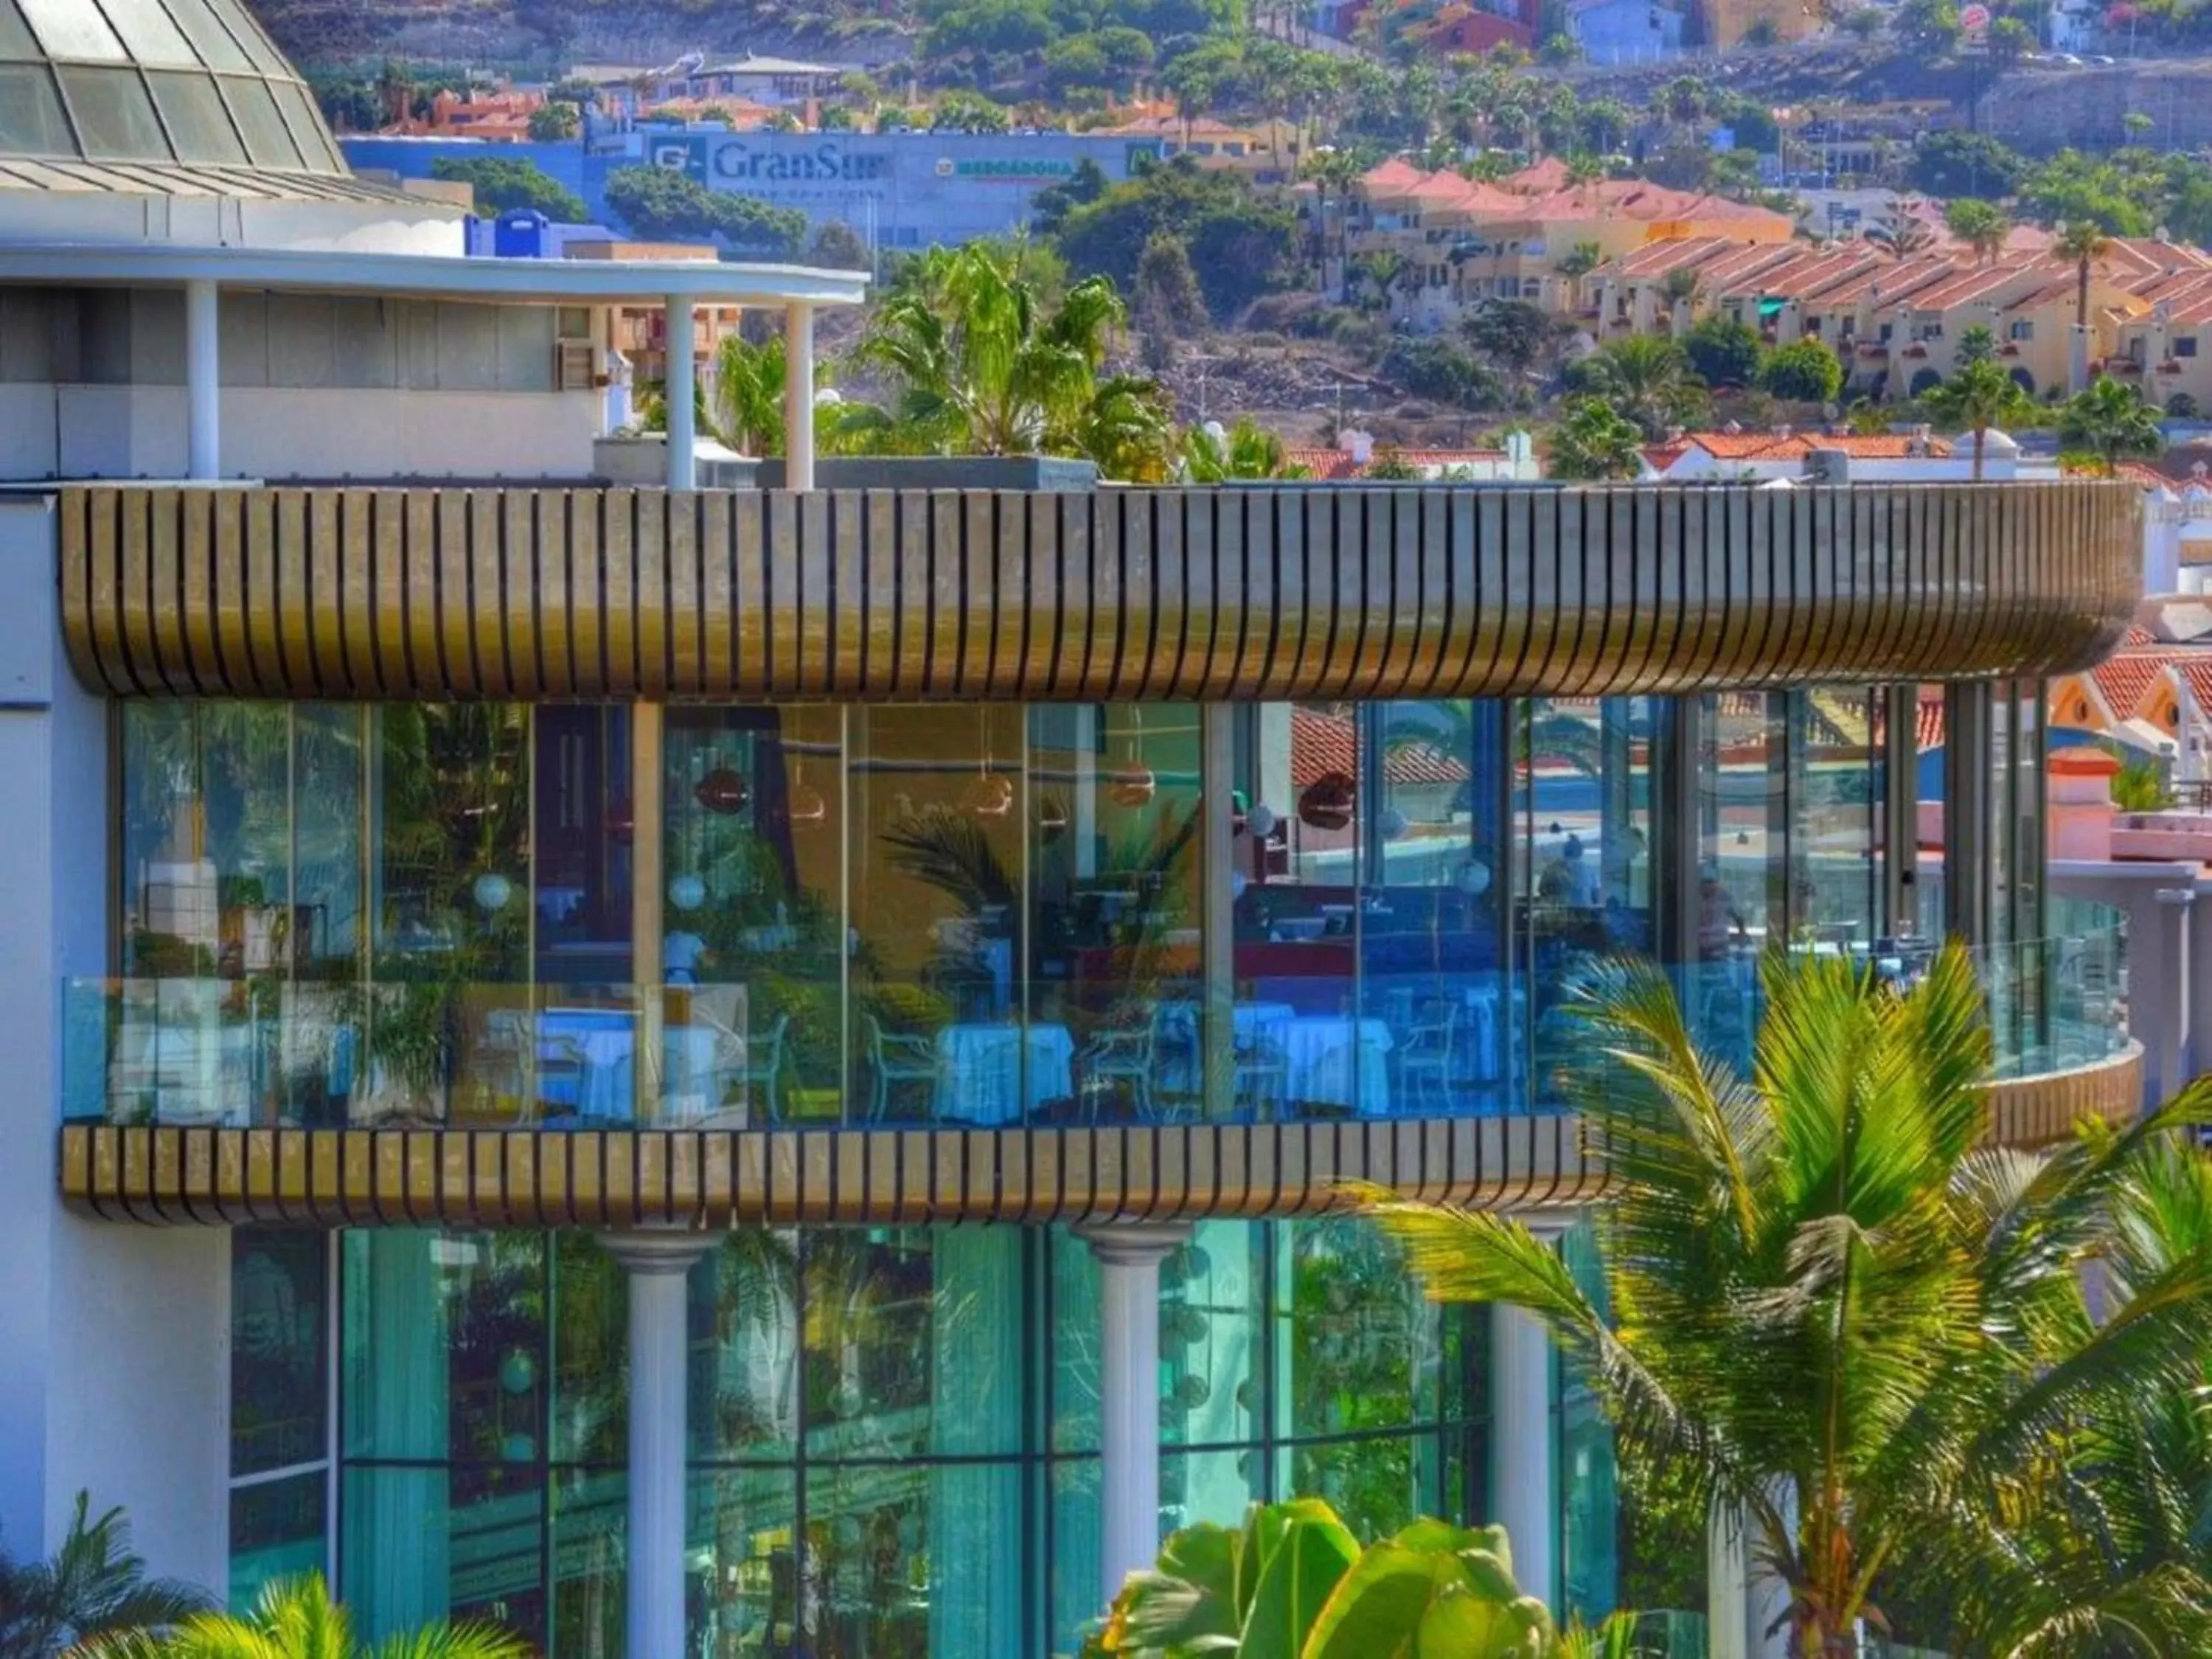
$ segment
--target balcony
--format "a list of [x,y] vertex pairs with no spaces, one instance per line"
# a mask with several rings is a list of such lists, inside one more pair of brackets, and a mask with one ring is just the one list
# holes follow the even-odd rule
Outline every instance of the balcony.
[[[1543,1074],[1565,1059],[1561,1032],[1531,1029],[1519,983],[1468,980],[1459,1011],[1437,1002],[1355,1020],[1240,1001],[1211,1019],[1197,1000],[1162,1000],[1140,1024],[1081,1033],[1054,1019],[957,1022],[927,1036],[886,1032],[870,1013],[831,1038],[750,1012],[745,985],[686,988],[362,986],[199,978],[72,981],[66,985],[63,1194],[93,1212],[131,1218],[611,1224],[646,1218],[897,1220],[922,1215],[1036,1220],[1104,1214],[1297,1214],[1332,1208],[1345,1180],[1376,1180],[1464,1202],[1569,1203],[1601,1192],[1604,1175],[1572,1118],[1547,1102]],[[1979,951],[1993,1044],[1992,1138],[2021,1147],[2064,1139],[2085,1114],[2120,1121],[2136,1110],[2141,1053],[2128,1039],[2116,938],[2094,935]],[[1686,1012],[1710,1050],[1741,1066],[1759,1013],[1755,953],[1748,941],[1719,959],[1674,970]],[[1861,960],[1905,984],[1925,961],[1902,950]],[[1535,1093],[1517,1101],[1499,1082],[1516,1075]]]

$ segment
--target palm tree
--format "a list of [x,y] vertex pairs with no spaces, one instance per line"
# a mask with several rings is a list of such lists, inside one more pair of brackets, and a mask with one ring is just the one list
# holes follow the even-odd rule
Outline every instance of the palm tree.
[[2013,227],[2004,212],[1988,202],[1969,198],[1953,201],[1945,210],[1946,227],[1953,236],[1973,250],[1978,264],[1990,263],[2002,248]]
[[1206,427],[1189,428],[1183,434],[1182,471],[1186,481],[1194,484],[1216,484],[1241,480],[1264,480],[1285,476],[1285,449],[1279,434],[1254,422],[1249,416],[1240,416],[1226,433],[1218,435]]
[[781,337],[755,344],[733,333],[724,337],[718,347],[711,405],[711,427],[720,439],[741,454],[768,455],[782,453],[786,440],[783,404],[786,354]]
[[1643,432],[1632,422],[1620,416],[1603,398],[1591,397],[1577,399],[1550,434],[1549,473],[1553,477],[1577,482],[1632,478],[1641,471]]
[[532,1659],[532,1647],[520,1638],[487,1624],[438,1622],[412,1632],[392,1635],[372,1648],[356,1638],[348,1609],[332,1600],[319,1573],[272,1582],[264,1587],[251,1612],[242,1616],[200,1612],[165,1636],[127,1638],[103,1647],[93,1659]]
[[[1319,150],[1309,156],[1301,167],[1301,176],[1314,184],[1316,191],[1316,259],[1322,293],[1327,294],[1328,208],[1332,195],[1336,199],[1339,213],[1339,248],[1341,254],[1348,231],[1344,222],[1349,210],[1351,192],[1362,173],[1358,155],[1347,149],[1334,148]],[[1343,283],[1348,284],[1349,270],[1340,270]]]
[[2163,447],[2163,435],[2157,414],[2134,389],[2101,374],[2093,386],[2073,397],[2063,408],[2060,423],[2061,441],[2067,447],[2091,452],[2098,456],[2104,476],[2113,476],[2118,459],[2155,456]]
[[[1741,1517],[1755,1558],[1787,1590],[1791,1653],[1818,1659],[1857,1652],[1856,1626],[1883,1620],[1879,1588],[1915,1571],[1959,1595],[1941,1645],[1955,1653],[2204,1652],[2212,1605],[2204,1579],[2188,1566],[2118,1576],[2072,1560],[2035,1572],[2028,1544],[2086,1520],[2062,1458],[2077,1425],[2198,1389],[2212,1343],[2212,1237],[2190,1237],[2173,1257],[2137,1268],[2131,1206],[2212,1109],[2204,1085],[2121,1130],[2086,1123],[2075,1139],[2044,1154],[1991,1148],[1985,1078],[1991,1048],[1971,959],[1954,944],[1908,995],[1840,959],[1770,957],[1753,1075],[1699,1049],[1663,969],[1619,963],[1597,969],[1579,1006],[1591,1041],[1573,1049],[1561,1079],[1609,1171],[1607,1202],[1595,1212],[1612,1319],[1584,1293],[1551,1246],[1510,1217],[1364,1194],[1434,1298],[1524,1308],[1593,1380],[1625,1458],[1681,1476],[1711,1511]],[[2032,1630],[2014,1643],[2014,1613],[1984,1606],[1977,1586],[2027,1582],[2034,1588]],[[2088,1261],[2105,1261],[2103,1321],[2093,1319],[2081,1276]]]
[[1609,343],[1578,365],[1583,390],[1606,398],[1619,415],[1636,424],[1647,439],[1657,439],[1697,406],[1701,394],[1686,353],[1677,342],[1665,336],[1638,334]]
[[1949,379],[1923,394],[1923,404],[1938,422],[1973,434],[1972,477],[1978,481],[1984,475],[1985,436],[1990,428],[2033,412],[2033,401],[1996,360],[1983,358],[1962,363]]
[[2075,221],[2063,226],[2051,245],[2054,256],[2075,263],[2076,280],[2076,327],[2087,330],[2092,266],[2111,251],[2111,242],[2099,225],[2090,221]]
[[1021,270],[1020,252],[976,243],[931,248],[918,257],[912,276],[885,298],[857,350],[860,360],[890,373],[901,385],[893,412],[849,410],[848,424],[873,427],[884,447],[917,446],[926,452],[1004,455],[1065,452],[1091,410],[1109,343],[1127,314],[1109,278],[1093,276],[1074,285],[1048,314]]
[[1602,263],[1603,256],[1600,245],[1594,241],[1579,241],[1557,261],[1555,270],[1569,283],[1571,298],[1576,307],[1579,309],[1582,295],[1581,288],[1582,281]]
[[131,1632],[160,1632],[207,1610],[211,1599],[188,1584],[145,1577],[145,1562],[131,1550],[130,1528],[118,1508],[89,1518],[88,1493],[78,1492],[68,1531],[51,1560],[17,1562],[0,1553],[0,1659],[49,1659],[86,1653],[97,1644]]

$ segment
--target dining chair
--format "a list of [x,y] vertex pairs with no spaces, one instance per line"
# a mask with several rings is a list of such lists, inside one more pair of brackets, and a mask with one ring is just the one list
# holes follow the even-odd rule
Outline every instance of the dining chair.
[[1284,1100],[1287,1084],[1287,1059],[1279,1044],[1257,1034],[1238,1037],[1233,1048],[1232,1097],[1238,1109],[1249,1109],[1255,1118],[1271,1118]]
[[1141,1011],[1141,1018],[1124,1024],[1109,1026],[1090,1040],[1076,1057],[1077,1085],[1091,1120],[1097,1121],[1103,1096],[1126,1090],[1139,1119],[1149,1121],[1154,1117],[1152,1085],[1158,1042],[1157,1012],[1149,1006]]
[[892,1090],[898,1084],[919,1084],[933,1090],[941,1078],[936,1049],[931,1039],[919,1036],[886,1032],[876,1014],[863,1014],[867,1036],[867,1054],[873,1077],[870,1118],[872,1122],[883,1122],[888,1116]]
[[1397,1073],[1396,1087],[1401,1096],[1410,1103],[1421,1103],[1442,1110],[1449,1104],[1455,1048],[1456,1010],[1446,1004],[1432,1001],[1423,1006],[1417,1022],[1410,1025],[1392,1051]]

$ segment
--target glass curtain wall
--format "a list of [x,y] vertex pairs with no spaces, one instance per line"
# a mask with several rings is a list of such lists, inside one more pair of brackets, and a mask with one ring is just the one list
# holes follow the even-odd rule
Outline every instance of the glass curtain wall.
[[270,1581],[329,1570],[326,1510],[329,1488],[331,1374],[329,1236],[321,1232],[240,1228],[232,1234],[229,1537],[231,1555],[229,1602],[234,1609],[249,1606]]
[[[483,1127],[1012,1124],[1446,1115],[1555,1109],[1575,988],[1605,956],[1656,955],[1679,976],[1692,1018],[1723,1053],[1745,1054],[1758,1018],[1757,959],[1769,945],[1901,964],[1973,908],[1990,946],[2020,955],[2044,930],[2040,687],[1996,686],[1988,720],[1951,744],[1940,688],[1916,700],[1917,811],[1887,809],[1887,691],[1862,686],[1700,696],[1271,703],[1224,708],[1214,779],[1196,705],[677,708],[135,703],[123,707],[118,983],[70,999],[70,1115],[191,1123],[450,1123]],[[2008,1047],[2038,1047],[2039,973],[2018,963],[1999,992]],[[1973,890],[1947,896],[1942,858],[1947,796],[1978,826]],[[1918,841],[1917,878],[1890,895],[1888,838]]]
[[[755,1230],[734,1233],[690,1274],[690,1625],[694,1651],[719,1656],[807,1653],[817,1659],[992,1659],[1013,1651],[1075,1652],[1082,1626],[1097,1615],[1098,1275],[1089,1249],[1059,1230],[980,1228]],[[439,1616],[496,1618],[555,1656],[621,1654],[626,1489],[623,1274],[585,1235],[380,1232],[344,1237],[341,1589],[372,1637]],[[1164,1531],[1194,1520],[1237,1521],[1252,1499],[1319,1492],[1364,1536],[1427,1512],[1480,1518],[1485,1445],[1480,1310],[1440,1310],[1422,1300],[1386,1241],[1357,1221],[1206,1224],[1166,1264],[1161,1320]]]
[[1513,915],[1514,1018],[1529,1065],[1516,1092],[1540,1108],[1558,1103],[1559,1066],[1575,1053],[1577,1034],[1571,1010],[1574,993],[1597,960],[1613,955],[1652,953],[1657,949],[1657,905],[1668,884],[1668,838],[1657,807],[1671,735],[1668,706],[1658,699],[1537,698],[1515,705]]

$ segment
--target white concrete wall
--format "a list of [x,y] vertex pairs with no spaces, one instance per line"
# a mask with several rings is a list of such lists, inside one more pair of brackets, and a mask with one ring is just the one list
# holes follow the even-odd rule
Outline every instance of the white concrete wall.
[[188,246],[257,246],[459,256],[465,253],[464,210],[429,198],[395,202],[269,201],[198,197],[9,191],[0,193],[0,240],[114,244],[164,243]]
[[82,1487],[97,1507],[124,1504],[152,1568],[219,1589],[227,1571],[228,1235],[218,1230],[179,1233],[99,1224],[67,1215],[58,1200],[54,1157],[61,1087],[62,981],[106,973],[107,709],[76,684],[63,660],[57,611],[55,520],[50,501],[18,495],[0,500],[0,775],[8,780],[9,811],[0,824],[0,1053],[9,1085],[0,1092],[0,1537],[19,1555],[47,1551]]
[[[386,389],[228,387],[222,398],[222,472],[232,478],[580,478],[588,474],[602,410],[595,393],[431,392]],[[175,478],[185,473],[185,394],[180,386],[0,386],[0,478]]]

